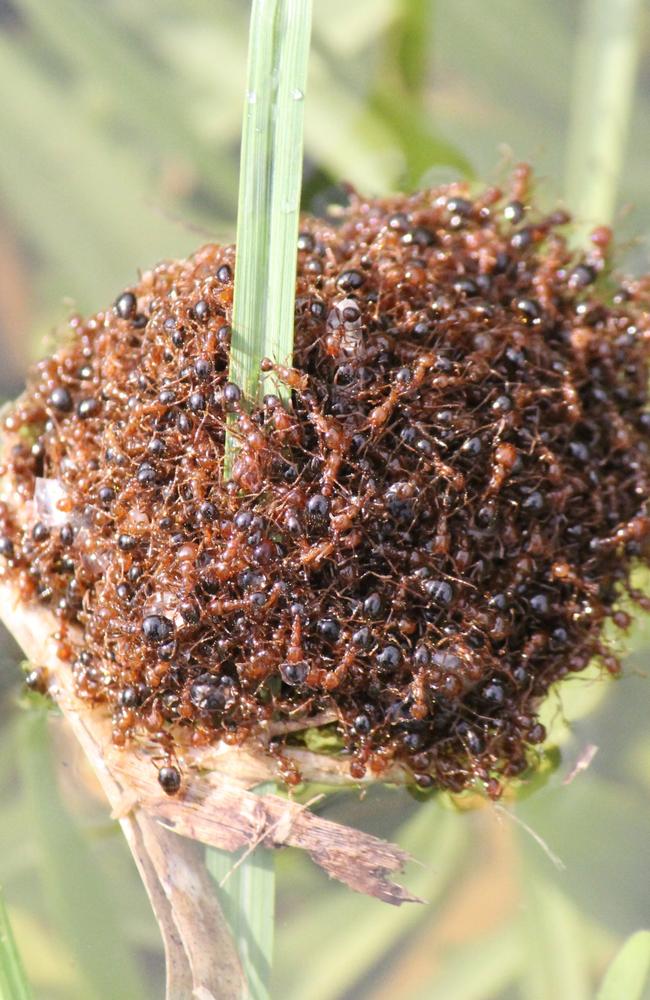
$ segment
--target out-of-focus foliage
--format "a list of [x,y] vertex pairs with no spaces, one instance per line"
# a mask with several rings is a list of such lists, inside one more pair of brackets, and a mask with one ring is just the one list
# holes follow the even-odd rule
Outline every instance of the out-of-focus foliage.
[[650,978],[650,931],[639,931],[628,938],[610,965],[598,994],[598,1000],[617,1000],[622,996],[629,1000],[642,1000]]
[[[15,97],[0,108],[3,155],[0,159],[0,209],[34,264],[42,306],[33,317],[38,324],[64,314],[59,304],[65,295],[85,311],[102,306],[141,268],[164,256],[187,254],[201,238],[232,239],[236,203],[239,141],[245,75],[248,4],[230,0],[128,4],[119,0],[94,5],[85,0],[60,0],[50,5],[37,0],[8,0],[0,42],[0,84]],[[398,68],[391,72],[390,86],[380,57],[403,5],[383,0],[356,0],[354,14],[339,0],[317,6],[306,134],[307,173],[318,175],[318,188],[345,179],[375,193],[395,187],[417,161],[467,166],[467,161],[434,132],[430,118],[420,109],[406,127],[399,119],[407,111],[408,99],[395,107]],[[414,44],[405,37],[401,57],[408,66]],[[368,78],[377,78],[372,100],[367,100]]]
[[[572,679],[545,709],[555,743],[521,795],[471,810],[439,797],[420,802],[391,789],[331,794],[317,807],[329,816],[398,840],[421,862],[408,872],[409,885],[429,903],[393,910],[331,883],[300,854],[285,851],[277,857],[278,883],[275,996],[293,1000],[583,1000],[594,997],[623,938],[649,923],[646,870],[650,835],[650,692],[647,675],[650,624],[638,623],[622,681],[602,684],[589,672]],[[248,10],[243,0],[0,0],[0,324],[4,395],[16,387],[28,357],[43,351],[42,336],[66,316],[72,302],[85,311],[104,306],[143,268],[166,256],[185,255],[203,240],[233,238]],[[513,159],[532,159],[549,200],[563,194],[565,176],[587,187],[595,179],[586,165],[581,180],[567,155],[588,113],[570,114],[572,95],[586,90],[574,75],[584,17],[599,0],[568,4],[563,0],[329,0],[315,3],[314,43],[306,108],[305,205],[319,211],[335,196],[342,178],[371,193],[463,175],[495,181]],[[18,706],[16,658],[7,642],[0,674],[2,725],[0,745],[0,874],[17,943],[36,996],[45,1000],[155,999],[162,995],[162,962],[158,932],[130,857],[80,757],[55,716]],[[616,214],[626,238],[650,233],[648,13],[640,4],[638,77],[626,147],[610,152],[622,162]],[[611,970],[603,988],[641,967],[643,944],[635,944]],[[627,255],[638,267],[648,262],[644,242]]]
[[17,948],[11,925],[2,894],[0,893],[0,996],[9,1000],[31,1000],[32,996],[20,955]]
[[[0,83],[11,98],[0,107],[0,221],[0,259],[5,265],[4,283],[0,278],[0,331],[34,340],[68,314],[70,302],[87,311],[103,306],[140,269],[165,256],[186,254],[204,238],[232,239],[236,201],[239,133],[244,86],[248,4],[238,0],[192,0],[188,3],[67,0],[4,0],[0,13]],[[579,143],[579,129],[567,112],[577,40],[577,4],[497,1],[488,8],[475,0],[438,3],[430,0],[331,0],[316,6],[306,123],[306,201],[318,209],[341,178],[372,193],[463,174],[496,177],[503,147],[536,162],[550,194],[561,194],[569,126]],[[650,208],[644,195],[650,103],[647,87],[637,87],[630,145],[618,205],[636,204],[634,219],[627,219],[626,232],[645,233],[650,226]],[[17,370],[24,359],[14,343],[9,350]]]

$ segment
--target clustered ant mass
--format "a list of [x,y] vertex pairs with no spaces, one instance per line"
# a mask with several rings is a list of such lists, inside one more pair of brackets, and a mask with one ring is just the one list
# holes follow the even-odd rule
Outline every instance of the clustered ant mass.
[[[649,603],[630,583],[634,564],[648,561],[650,448],[648,278],[614,284],[609,259],[611,233],[597,228],[586,251],[576,256],[560,233],[570,220],[563,211],[545,215],[531,203],[528,169],[520,167],[506,196],[492,187],[471,198],[463,185],[374,201],[355,196],[337,221],[306,218],[300,237],[293,367],[264,362],[268,394],[253,406],[227,378],[235,248],[208,245],[188,260],[157,265],[103,313],[71,319],[67,343],[37,366],[26,391],[4,422],[14,442],[6,464],[18,502],[0,508],[2,570],[18,581],[22,598],[46,603],[61,620],[60,654],[69,660],[79,696],[111,708],[115,744],[144,737],[163,749],[162,786],[173,794],[181,776],[172,762],[182,743],[259,741],[278,759],[289,784],[300,779],[283,751],[296,734],[265,740],[263,723],[332,714],[354,779],[400,763],[418,786],[459,790],[478,780],[496,797],[501,779],[525,771],[528,749],[546,738],[535,710],[552,683],[597,659],[614,675],[620,663],[603,638],[602,623],[630,624],[621,599]],[[222,474],[225,428],[230,419],[241,444],[229,482]],[[81,626],[83,646],[70,642],[68,623]]]

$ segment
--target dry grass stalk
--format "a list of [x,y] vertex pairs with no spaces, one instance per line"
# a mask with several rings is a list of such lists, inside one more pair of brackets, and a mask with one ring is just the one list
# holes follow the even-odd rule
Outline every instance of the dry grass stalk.
[[[201,751],[188,749],[184,764],[184,785],[181,795],[169,798],[159,786],[151,751],[141,745],[127,752],[113,747],[108,715],[76,698],[69,668],[58,659],[54,636],[59,624],[50,611],[22,604],[11,581],[0,581],[1,616],[32,664],[47,667],[50,692],[84,751],[123,830],[147,890],[164,939],[168,974],[168,1000],[175,1000],[192,995],[223,1000],[241,996],[243,978],[239,961],[203,862],[190,840],[231,851],[242,848],[290,846],[304,849],[327,873],[356,890],[397,905],[417,898],[390,880],[390,874],[402,869],[410,857],[400,848],[361,832],[318,817],[303,806],[275,795],[258,796],[249,788],[276,775],[272,759],[251,751],[220,746]],[[305,751],[297,751],[306,778],[338,784],[345,782],[345,773],[335,760]]]

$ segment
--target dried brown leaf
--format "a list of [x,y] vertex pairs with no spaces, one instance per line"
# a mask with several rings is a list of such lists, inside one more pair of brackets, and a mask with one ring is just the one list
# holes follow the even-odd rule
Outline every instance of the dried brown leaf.
[[[170,798],[160,789],[150,749],[139,745],[128,751],[119,750],[112,744],[109,718],[101,708],[93,708],[76,697],[69,668],[59,660],[55,639],[58,623],[48,611],[22,603],[10,581],[0,581],[0,603],[3,619],[32,662],[48,668],[51,694],[68,720],[100,780],[113,811],[123,824],[133,815],[157,818],[176,834],[230,851],[260,843],[268,847],[291,846],[304,849],[324,870],[353,889],[396,905],[417,900],[406,889],[392,882],[389,875],[402,869],[410,857],[400,848],[372,836],[316,816],[303,806],[274,795],[257,796],[247,788],[276,776],[276,765],[271,757],[252,751],[221,746],[201,754],[188,749],[182,793]],[[301,761],[310,779],[331,782],[335,776],[343,781],[343,768],[327,758],[305,752]],[[160,858],[156,844],[151,841],[160,864],[153,867],[169,901],[170,897],[164,876],[165,858]]]

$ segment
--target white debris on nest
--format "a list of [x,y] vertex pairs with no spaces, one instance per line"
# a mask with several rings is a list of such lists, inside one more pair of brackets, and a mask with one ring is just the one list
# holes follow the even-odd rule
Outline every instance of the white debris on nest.
[[60,527],[70,522],[70,513],[62,510],[60,502],[67,498],[67,491],[59,479],[37,477],[35,481],[33,505],[34,521],[39,521],[49,528]]

